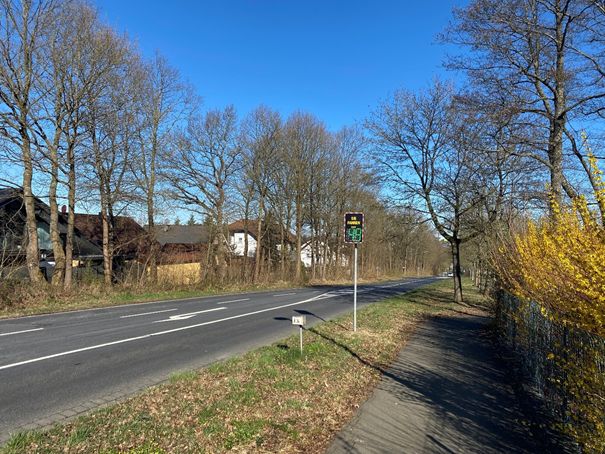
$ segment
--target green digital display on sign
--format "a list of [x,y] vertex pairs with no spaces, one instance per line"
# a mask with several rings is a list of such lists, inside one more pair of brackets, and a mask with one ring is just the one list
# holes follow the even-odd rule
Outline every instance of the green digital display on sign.
[[347,243],[361,243],[363,239],[363,223],[364,217],[363,213],[345,213],[345,220],[344,224],[345,232],[344,241]]

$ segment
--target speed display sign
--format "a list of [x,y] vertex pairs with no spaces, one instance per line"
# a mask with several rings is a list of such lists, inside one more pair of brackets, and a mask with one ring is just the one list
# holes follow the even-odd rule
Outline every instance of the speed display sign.
[[362,243],[363,239],[363,225],[364,217],[363,213],[359,213],[357,212],[353,213],[349,212],[350,213],[345,213],[344,220],[344,227],[345,231],[344,240],[347,243]]

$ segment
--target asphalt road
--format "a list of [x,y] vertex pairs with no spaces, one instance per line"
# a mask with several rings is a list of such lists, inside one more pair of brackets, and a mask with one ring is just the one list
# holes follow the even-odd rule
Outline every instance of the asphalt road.
[[[308,326],[353,310],[352,287],[314,287],[275,291],[246,293],[127,305],[115,307],[20,318],[0,321],[0,441],[5,441],[11,434],[24,429],[44,427],[130,395],[148,386],[164,381],[174,372],[202,367],[216,361],[281,339],[297,332],[290,322],[293,315],[306,314]],[[358,303],[360,307],[392,295],[410,290],[431,282],[437,278],[422,278],[359,286]]]

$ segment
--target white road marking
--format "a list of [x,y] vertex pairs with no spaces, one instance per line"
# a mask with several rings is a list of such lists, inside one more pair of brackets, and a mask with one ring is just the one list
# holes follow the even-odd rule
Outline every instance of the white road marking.
[[314,299],[319,300],[332,298],[337,296],[341,296],[341,295],[329,293],[330,292],[319,295]]
[[0,336],[7,336],[17,334],[25,333],[43,330],[45,328],[38,328],[34,329],[31,329],[18,331],[14,332],[4,333],[0,334]]
[[[215,320],[177,328],[162,331],[139,336],[105,343],[54,354],[40,357],[0,366],[0,370],[8,369],[24,365],[73,354],[88,351],[94,350],[106,347],[135,341],[191,329],[209,325],[266,312],[306,303],[320,299],[324,294],[305,300],[256,311]],[[338,295],[330,295],[325,298],[331,298]]]
[[272,295],[275,297],[284,296],[294,295],[298,293],[295,292],[290,293],[276,294]]
[[[342,295],[346,295],[353,294],[354,292],[354,290],[350,289],[352,290],[339,290],[334,292],[335,294],[340,296]],[[371,289],[366,289],[362,290],[358,289],[357,292],[358,294],[363,293],[365,293],[371,291]]]
[[[69,311],[62,311],[49,314],[38,314],[19,317],[19,319],[40,318],[58,316],[68,315],[85,312],[92,312],[96,311],[103,312],[118,308],[149,305],[163,303],[177,303],[183,301],[198,300],[216,298],[220,297],[221,295],[203,295],[205,296],[201,296],[163,300],[150,301],[137,303],[130,303],[112,306],[84,309]],[[407,281],[393,286],[403,285],[425,279],[416,279],[418,280]],[[11,321],[11,319],[1,319],[0,324]],[[263,293],[267,292],[265,289],[249,293]],[[229,296],[227,295],[223,295],[221,296]]]
[[425,279],[416,279],[414,280],[406,281],[404,282],[387,285],[377,286],[377,288],[389,288],[401,286],[406,285],[412,283],[418,282],[423,280]]
[[239,299],[227,301],[218,302],[215,304],[226,304],[250,300],[250,298],[242,298],[244,299]]
[[199,314],[204,313],[216,311],[226,309],[223,307],[218,307],[220,308],[215,308],[204,310],[189,313],[170,316],[168,319],[156,321],[153,323],[158,323],[170,321],[175,321],[184,320],[195,316]]
[[143,313],[134,314],[122,316],[119,318],[126,318],[137,317],[142,316],[155,314],[173,311],[179,310],[176,308],[172,308],[174,309],[170,309],[155,311]]

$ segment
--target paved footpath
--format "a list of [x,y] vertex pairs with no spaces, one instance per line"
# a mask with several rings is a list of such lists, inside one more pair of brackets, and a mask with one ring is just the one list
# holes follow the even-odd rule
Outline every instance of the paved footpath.
[[542,452],[528,430],[520,422],[521,414],[517,400],[506,378],[505,371],[497,359],[487,331],[488,317],[461,315],[453,317],[437,317],[423,324],[408,342],[371,396],[360,408],[353,421],[337,436],[328,450],[328,454],[349,453],[530,453]]

